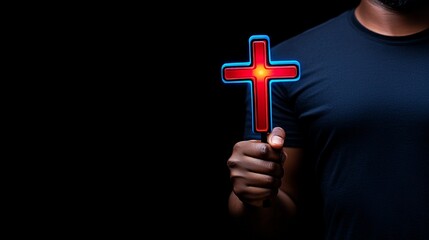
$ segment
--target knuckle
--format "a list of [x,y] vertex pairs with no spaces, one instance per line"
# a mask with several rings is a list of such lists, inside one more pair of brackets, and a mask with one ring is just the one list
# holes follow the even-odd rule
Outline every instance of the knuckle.
[[268,154],[269,150],[267,144],[260,144],[259,150],[260,154],[262,154],[264,156]]
[[227,161],[227,166],[230,168],[234,168],[238,166],[238,160],[234,158],[229,158]]
[[240,151],[241,148],[242,150],[244,143],[245,142],[240,142],[242,141],[235,143],[233,147],[233,151],[236,152],[236,151]]

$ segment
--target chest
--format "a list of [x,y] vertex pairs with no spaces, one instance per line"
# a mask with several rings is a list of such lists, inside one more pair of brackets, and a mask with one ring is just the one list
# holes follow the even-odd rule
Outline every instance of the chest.
[[308,127],[316,130],[327,129],[346,130],[354,127],[367,128],[392,125],[397,127],[420,128],[428,128],[429,124],[429,67],[424,68],[411,62],[400,64],[382,62],[378,65],[362,63],[357,66],[350,66],[346,63],[330,67],[339,71],[321,71],[316,75],[308,74],[307,78],[303,78],[303,82],[296,92],[296,107],[299,119]]

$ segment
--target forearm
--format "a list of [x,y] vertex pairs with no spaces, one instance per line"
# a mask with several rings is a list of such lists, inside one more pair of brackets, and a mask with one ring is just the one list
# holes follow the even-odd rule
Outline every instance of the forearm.
[[277,235],[281,232],[283,233],[287,231],[291,224],[293,224],[296,213],[296,205],[292,199],[283,191],[279,190],[276,198],[271,199],[271,203],[269,207],[255,207],[243,204],[243,202],[232,192],[229,198],[229,211],[235,223],[241,227],[245,231],[252,231],[251,235],[260,235],[265,237]]

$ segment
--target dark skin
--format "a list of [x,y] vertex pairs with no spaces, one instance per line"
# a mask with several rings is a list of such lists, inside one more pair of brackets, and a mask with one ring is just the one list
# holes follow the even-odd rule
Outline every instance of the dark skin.
[[[265,237],[272,236],[285,229],[294,220],[303,190],[299,187],[306,172],[301,164],[305,150],[298,148],[291,148],[283,147],[284,140],[287,136],[286,132],[280,127],[275,127],[268,136],[266,144],[256,140],[242,141],[235,144],[233,151],[227,163],[229,169],[232,186],[232,191],[229,198],[229,211],[232,217],[249,227],[245,229],[251,230]],[[429,28],[429,11],[428,4],[412,9],[401,10],[402,6],[396,9],[386,4],[389,0],[384,1],[372,0],[361,0],[355,12],[357,19],[368,29],[379,34],[390,36],[404,36],[417,33]],[[263,207],[263,202],[269,198],[271,203],[269,207]]]

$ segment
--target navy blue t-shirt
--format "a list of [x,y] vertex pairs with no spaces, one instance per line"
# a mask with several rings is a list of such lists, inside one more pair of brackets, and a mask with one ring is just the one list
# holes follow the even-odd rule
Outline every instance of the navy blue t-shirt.
[[[311,161],[321,196],[325,237],[330,240],[360,239],[429,239],[429,31],[403,37],[388,37],[371,32],[360,24],[354,16],[354,10],[350,10],[322,24],[274,46],[271,50],[271,60],[297,60],[300,64],[301,76],[298,82],[272,83],[272,104],[273,126],[282,126],[286,132],[286,146],[304,148],[312,156],[305,161]],[[245,139],[258,138],[252,131],[252,118],[248,108]]]

